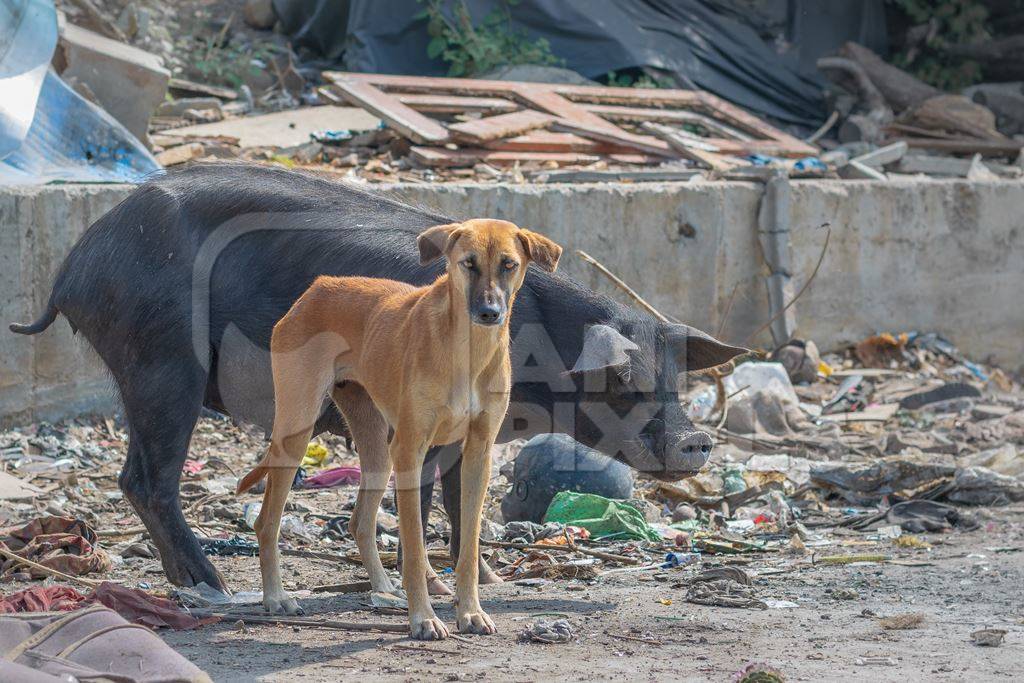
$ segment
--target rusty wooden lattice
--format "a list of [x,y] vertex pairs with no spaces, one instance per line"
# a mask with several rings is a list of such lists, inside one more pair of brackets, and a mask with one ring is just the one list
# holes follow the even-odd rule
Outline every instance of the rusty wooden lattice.
[[[426,148],[415,155],[421,162],[445,165],[483,155],[493,160],[529,159],[532,152],[537,160],[562,161],[585,160],[594,154],[624,154],[640,163],[683,157],[705,163],[754,153],[791,157],[817,154],[817,149],[707,92],[659,89],[641,89],[334,72],[323,73],[333,85],[327,94],[334,100],[344,100],[372,112],[404,136],[421,145],[441,146],[451,143],[479,145],[479,149],[461,149],[453,155]],[[450,114],[473,112],[493,115],[447,127],[426,113]],[[698,136],[670,126],[697,125],[708,135]],[[619,123],[638,126],[638,133],[624,128]]]

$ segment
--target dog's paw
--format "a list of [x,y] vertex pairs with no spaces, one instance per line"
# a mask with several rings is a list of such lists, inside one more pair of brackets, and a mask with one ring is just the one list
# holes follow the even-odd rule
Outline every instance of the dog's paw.
[[449,631],[443,622],[435,616],[419,620],[411,620],[410,627],[410,634],[413,639],[420,640],[441,640],[449,637]]
[[263,602],[264,608],[266,612],[272,615],[303,615],[303,611],[294,598],[286,595],[279,597],[265,596]]
[[492,635],[496,633],[496,627],[490,616],[481,610],[459,614],[457,620],[458,631],[461,633],[469,633],[483,635]]

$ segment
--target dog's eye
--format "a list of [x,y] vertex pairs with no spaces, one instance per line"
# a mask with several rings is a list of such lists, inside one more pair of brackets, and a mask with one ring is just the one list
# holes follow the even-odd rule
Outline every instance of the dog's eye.
[[467,270],[472,271],[476,268],[475,262],[473,258],[469,257],[461,261],[461,265]]
[[511,260],[506,260],[503,264],[503,268],[506,270],[511,271],[515,270],[519,265],[518,262]]

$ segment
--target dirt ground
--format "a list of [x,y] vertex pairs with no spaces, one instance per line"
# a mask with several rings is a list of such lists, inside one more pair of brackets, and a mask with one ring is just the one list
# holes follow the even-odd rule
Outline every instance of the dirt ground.
[[[263,614],[260,603],[235,606],[223,621],[191,631],[160,631],[165,641],[219,681],[330,681],[355,674],[371,680],[535,680],[543,678],[725,681],[749,665],[772,667],[790,681],[866,678],[880,681],[1017,679],[1024,657],[1024,395],[1018,378],[924,350],[910,366],[870,371],[850,382],[850,358],[830,357],[832,367],[847,366],[847,373],[796,386],[801,414],[790,408],[764,424],[781,424],[780,433],[722,430],[711,460],[699,476],[669,485],[638,476],[631,504],[655,534],[644,541],[595,541],[576,536],[581,552],[558,544],[532,548],[486,545],[486,559],[509,582],[482,587],[483,606],[495,619],[499,634],[421,643],[398,634],[238,621],[238,613]],[[114,418],[83,418],[53,425],[40,423],[0,431],[0,469],[39,489],[31,500],[0,501],[0,530],[49,514],[82,520],[93,528],[112,568],[87,579],[111,581],[159,595],[179,596],[167,581],[156,549],[116,483],[128,444],[124,423]],[[358,487],[346,484],[326,489],[294,488],[285,511],[283,578],[310,618],[403,626],[405,613],[372,605],[370,593],[329,591],[327,586],[365,580],[347,524]],[[208,413],[198,424],[183,472],[180,504],[191,527],[201,538],[255,541],[249,520],[260,494],[234,495],[235,483],[266,449],[263,432]],[[888,515],[897,499],[953,502],[941,532],[920,533],[885,518],[855,532],[850,523],[879,510]],[[522,441],[496,447],[483,538],[511,540],[520,533],[503,524],[498,505],[510,486],[508,464],[518,456]],[[696,605],[704,585],[693,580],[716,568],[742,569],[719,589],[750,594],[750,607]],[[261,589],[257,557],[215,555],[210,558],[236,593]],[[340,437],[322,436],[309,452],[308,475],[359,462]],[[437,569],[452,586],[445,549],[449,529],[435,490],[435,512],[426,531]],[[575,638],[561,645],[532,642],[521,634],[536,622],[566,619]],[[393,562],[398,529],[390,493],[377,520],[384,563]],[[2,595],[40,584],[14,565],[3,569]],[[971,635],[984,628],[1006,631],[998,646],[980,647]],[[440,618],[455,624],[451,597],[433,599]],[[738,396],[731,401],[730,420],[743,418],[748,405]],[[659,567],[669,551],[682,553],[684,567]],[[821,413],[838,394],[845,395],[844,413]],[[970,379],[974,393],[962,384],[970,369],[990,379]],[[943,399],[920,406],[921,396]],[[594,552],[616,555],[594,561]]]
[[[1024,650],[1024,509],[991,512],[981,531],[923,536],[935,547],[899,553],[907,565],[869,564],[839,566],[812,565],[809,559],[776,558],[741,564],[753,576],[760,597],[798,603],[799,607],[762,610],[706,607],[683,602],[685,591],[672,585],[697,570],[682,568],[664,572],[610,575],[590,585],[576,581],[553,581],[538,587],[502,584],[482,588],[483,605],[496,619],[498,635],[422,644],[394,634],[369,634],[262,625],[240,626],[227,622],[189,632],[163,632],[164,639],[219,681],[328,681],[356,675],[375,680],[614,680],[618,679],[724,681],[749,662],[764,662],[777,668],[790,680],[839,680],[858,676],[879,681],[1016,679],[1019,675]],[[326,597],[315,594],[301,601],[307,615],[341,620],[402,622],[402,616],[373,615],[365,593]],[[287,561],[284,579],[298,585],[359,580],[362,570],[315,560]],[[517,637],[527,624],[548,614],[565,616],[574,626],[578,639],[568,644],[521,643]],[[256,558],[215,558],[215,562],[236,589],[259,589]],[[993,626],[1010,631],[1001,647],[980,647],[969,642],[972,631]],[[919,628],[886,631],[875,618],[917,613],[925,616]],[[439,615],[449,623],[455,620],[450,598],[434,598]],[[857,593],[836,597],[836,589],[851,589]]]

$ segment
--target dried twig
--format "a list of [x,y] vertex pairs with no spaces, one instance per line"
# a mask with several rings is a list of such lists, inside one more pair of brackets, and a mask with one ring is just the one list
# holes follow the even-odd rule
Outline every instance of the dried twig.
[[635,301],[637,305],[662,322],[668,323],[671,322],[668,318],[643,299],[640,295],[598,261],[582,250],[577,250],[576,253],[585,261],[593,266],[603,274]]
[[312,628],[366,632],[407,633],[409,628],[407,624],[397,624],[374,622],[349,622],[293,617],[281,617],[269,615],[243,614],[202,610],[192,610],[191,613],[196,616],[210,616],[252,623],[275,624]]
[[821,127],[808,137],[803,140],[809,144],[814,144],[830,130],[839,119],[839,114],[838,110],[834,110]]

